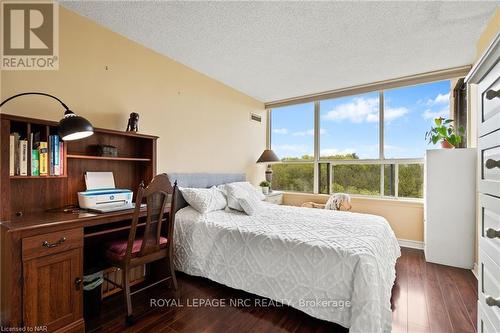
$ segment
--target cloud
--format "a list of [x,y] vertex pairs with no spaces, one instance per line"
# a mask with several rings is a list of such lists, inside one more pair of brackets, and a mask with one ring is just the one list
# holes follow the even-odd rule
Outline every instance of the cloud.
[[[303,131],[293,132],[292,135],[297,136],[314,136],[314,129],[310,129],[306,131]],[[320,135],[323,135],[327,133],[326,129],[320,129]]]
[[288,129],[286,128],[278,128],[271,130],[274,132],[272,133],[281,134],[288,134]]
[[450,93],[444,94],[439,93],[434,99],[430,99],[427,101],[427,105],[431,106],[439,104],[444,104],[449,103]]
[[387,144],[384,144],[384,151],[387,152],[403,152],[407,150],[406,148],[399,146]]
[[[339,105],[328,112],[322,117],[324,120],[337,121],[337,122],[347,120],[353,123],[374,122],[379,122],[379,102],[378,98],[365,98],[361,97],[359,98],[354,98],[352,102]],[[403,116],[410,111],[404,107],[393,108],[387,107],[384,112],[385,121],[391,121]]]
[[407,108],[403,107],[399,107],[397,108],[388,108],[384,110],[384,120],[389,122],[396,119],[401,117],[408,113],[409,111]]
[[365,121],[370,122],[378,121],[378,107],[379,103],[378,98],[354,98],[352,102],[348,103],[341,104],[335,107],[330,111],[326,113],[323,117],[324,120],[337,121],[348,120],[354,123],[361,123]]
[[351,154],[355,152],[355,149],[351,148],[347,148],[342,150],[340,150],[336,148],[326,148],[320,150],[320,155],[323,156],[343,155],[347,154]]
[[450,117],[449,116],[450,111],[449,108],[444,108],[442,109],[437,111],[433,111],[430,109],[425,110],[422,116],[425,120],[433,119],[441,117],[446,118]]
[[307,145],[303,145],[299,144],[300,145],[287,144],[283,144],[281,145],[277,145],[273,146],[273,150],[282,150],[294,152],[305,152],[310,150]]

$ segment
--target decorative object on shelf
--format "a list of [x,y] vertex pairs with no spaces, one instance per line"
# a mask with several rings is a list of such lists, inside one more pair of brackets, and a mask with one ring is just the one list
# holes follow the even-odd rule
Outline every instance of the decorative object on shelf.
[[56,100],[62,105],[65,110],[64,117],[60,121],[58,127],[58,132],[62,140],[66,141],[77,140],[85,138],[92,135],[94,131],[93,127],[89,121],[81,116],[77,116],[74,112],[69,109],[67,105],[58,98],[52,95],[46,93],[36,92],[25,92],[9,97],[0,104],[0,108],[9,101],[21,96],[30,95],[37,95],[46,96]]
[[109,145],[95,145],[94,147],[96,155],[98,156],[109,157],[118,157],[118,152],[117,147]]
[[[266,180],[270,183],[272,183],[272,174],[273,172],[271,166],[272,163],[280,162],[280,160],[274,152],[270,149],[265,149],[257,161],[257,163],[268,163],[267,168],[265,172],[265,176]],[[272,192],[272,188],[268,189]]]
[[269,193],[269,190],[271,186],[271,183],[268,181],[262,181],[259,186],[262,188],[263,195],[264,193],[265,195]]
[[425,138],[431,143],[435,144],[441,141],[441,148],[452,149],[458,146],[462,142],[462,138],[464,134],[464,128],[459,126],[458,130],[452,125],[453,119],[438,118],[434,119],[435,127],[431,127],[431,129],[425,134]]
[[130,112],[130,117],[129,117],[126,131],[136,132],[138,131],[138,127],[139,115],[138,113],[132,112],[131,114]]

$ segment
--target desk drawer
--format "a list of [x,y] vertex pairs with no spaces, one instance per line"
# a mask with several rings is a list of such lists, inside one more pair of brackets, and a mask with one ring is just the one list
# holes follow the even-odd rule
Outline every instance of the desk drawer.
[[479,139],[480,154],[479,155],[481,165],[479,187],[480,192],[497,196],[500,196],[500,129]]
[[478,291],[479,297],[479,302],[481,307],[495,328],[500,328],[500,267],[494,263],[492,259],[482,251],[480,253],[480,287]]
[[72,249],[83,247],[83,228],[75,228],[77,229],[72,229],[23,238],[22,241],[22,255],[23,261],[35,258],[53,254]]
[[479,91],[480,108],[479,119],[479,135],[482,136],[492,132],[500,128],[500,62],[496,64],[496,65],[481,82],[478,87]]

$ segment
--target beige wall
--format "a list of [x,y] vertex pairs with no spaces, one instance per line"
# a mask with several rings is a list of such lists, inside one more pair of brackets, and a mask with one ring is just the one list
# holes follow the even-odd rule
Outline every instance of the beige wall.
[[[255,162],[265,147],[265,111],[262,103],[166,57],[152,51],[82,17],[61,7],[60,12],[60,67],[58,71],[5,71],[1,73],[1,94],[2,100],[21,91],[41,91],[51,93],[59,97],[76,112],[87,118],[97,127],[125,130],[129,112],[138,112],[140,116],[139,128],[141,132],[160,136],[158,148],[158,172],[178,171],[189,172],[205,171],[212,172],[247,172],[249,179],[255,182],[263,178],[263,170],[258,172]],[[63,111],[58,104],[46,98],[34,96],[17,99],[2,108],[1,112],[54,120],[60,120]],[[263,123],[256,123],[249,120],[250,111],[262,115]]]
[[477,59],[482,55],[493,39],[500,30],[500,7],[499,5],[494,14],[483,31],[476,45],[476,57]]
[[[372,214],[383,216],[388,220],[398,239],[415,241],[419,242],[423,242],[423,202],[399,200],[353,197],[351,203],[353,212]],[[311,201],[319,203],[326,203],[329,196],[320,194],[316,195],[299,193],[286,193],[284,196],[284,204],[299,206],[304,202]]]

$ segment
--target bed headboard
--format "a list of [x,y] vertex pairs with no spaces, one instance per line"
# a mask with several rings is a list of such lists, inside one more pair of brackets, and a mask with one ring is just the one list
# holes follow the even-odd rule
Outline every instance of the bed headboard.
[[245,181],[246,177],[244,173],[169,173],[168,176],[172,184],[172,186],[176,180],[179,187],[184,187],[207,188],[215,185],[219,185],[227,183],[234,182]]
[[[214,186],[232,182],[245,181],[247,176],[243,173],[170,173],[167,174],[172,185],[176,182],[178,186],[183,187],[207,188]],[[174,221],[176,212],[188,205],[178,188],[174,193],[174,197],[172,203],[171,212]]]

